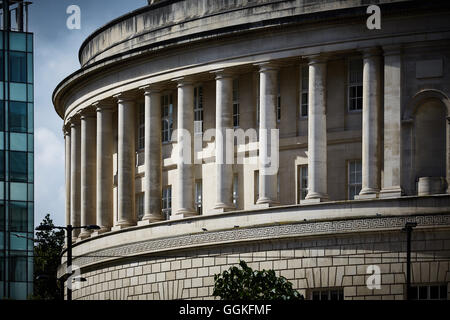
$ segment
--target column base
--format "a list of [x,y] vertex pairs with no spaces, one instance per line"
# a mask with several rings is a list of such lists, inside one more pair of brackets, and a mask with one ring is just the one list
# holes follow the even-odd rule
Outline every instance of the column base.
[[207,211],[207,214],[216,214],[225,213],[225,212],[237,210],[236,207],[228,205],[224,203],[219,203],[214,206],[214,208]]
[[98,230],[95,230],[95,231],[91,233],[91,237],[95,237],[107,232],[111,231],[111,228],[102,228]]
[[268,208],[280,205],[279,201],[273,200],[269,198],[259,198],[254,206],[254,207],[259,208]]
[[325,202],[329,200],[327,194],[316,192],[311,192],[307,194],[305,199],[300,201],[300,204],[309,204]]
[[151,224],[157,222],[166,220],[161,216],[153,215],[147,215],[149,216],[144,216],[141,221],[138,221],[137,224],[139,226],[143,226]]
[[377,190],[370,188],[365,188],[367,189],[362,189],[359,195],[355,195],[354,199],[357,200],[371,199],[375,199],[379,197],[379,190]]
[[136,225],[128,222],[122,222],[124,223],[119,223],[111,228],[111,231],[117,231],[125,229]]
[[83,230],[79,235],[79,239],[83,240],[90,237],[92,233],[92,231],[87,230]]
[[403,189],[402,191],[401,187],[391,187],[389,188],[384,188],[380,191],[379,196],[381,198],[398,198],[402,196],[403,194]]
[[193,209],[187,209],[183,208],[176,211],[175,215],[179,216],[182,215],[184,217],[198,216],[199,214]]

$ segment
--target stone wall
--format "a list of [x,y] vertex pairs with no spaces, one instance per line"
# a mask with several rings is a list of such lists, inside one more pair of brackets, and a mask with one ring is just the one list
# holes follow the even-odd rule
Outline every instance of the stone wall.
[[[73,299],[213,299],[214,275],[220,273],[244,259],[254,269],[274,269],[277,275],[283,276],[293,283],[294,288],[303,293],[306,298],[310,298],[310,289],[331,288],[343,288],[345,299],[404,299],[406,275],[406,238],[404,233],[398,231],[323,237],[293,238],[288,240],[264,241],[199,249],[188,251],[136,257],[131,260],[125,260],[90,267],[81,273],[88,281],[82,283],[82,288],[73,292]],[[450,272],[449,264],[450,250],[450,231],[445,229],[439,231],[416,230],[413,234],[412,249],[412,284],[446,284],[449,292]],[[368,264],[380,266],[382,283],[380,290],[369,290],[366,285]]]

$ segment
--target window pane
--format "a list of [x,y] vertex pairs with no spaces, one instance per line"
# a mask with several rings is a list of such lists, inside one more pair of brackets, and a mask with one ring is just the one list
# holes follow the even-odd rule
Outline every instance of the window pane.
[[27,134],[17,133],[10,133],[10,150],[21,151],[27,151]]
[[27,232],[28,230],[28,216],[27,203],[25,202],[10,202],[9,206],[9,210],[10,226],[11,231]]
[[4,180],[5,178],[5,167],[4,156],[5,154],[3,150],[0,150],[0,180]]
[[10,50],[23,51],[25,52],[26,50],[26,34],[24,33],[11,32],[10,35]]
[[33,182],[34,180],[34,157],[33,153],[28,153],[28,164],[27,162],[28,168],[28,182]]
[[15,152],[11,151],[10,154],[10,177],[11,181],[27,182],[27,153],[25,152]]
[[11,182],[10,185],[11,194],[10,195],[10,199],[14,201],[26,201],[27,199],[28,190],[27,185],[26,183],[17,183]]
[[10,76],[10,81],[13,82],[18,82],[23,83],[27,82],[27,57],[26,53],[22,52],[10,52],[9,55],[10,70],[9,68]]
[[26,132],[27,130],[27,104],[22,102],[16,102],[12,101],[11,103],[10,101],[9,116],[9,130],[15,132]]
[[27,102],[27,86],[26,84],[18,83],[10,83],[10,100]]

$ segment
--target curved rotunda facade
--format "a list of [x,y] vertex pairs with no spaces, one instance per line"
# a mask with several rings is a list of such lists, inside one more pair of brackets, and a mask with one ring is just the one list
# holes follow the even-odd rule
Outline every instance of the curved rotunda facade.
[[[381,30],[367,28],[367,1],[177,0],[161,0],[120,17],[103,26],[86,39],[79,52],[81,68],[61,82],[53,93],[55,110],[64,121],[66,156],[66,221],[75,226],[97,224],[102,228],[95,232],[83,230],[73,237],[73,262],[87,280],[72,293],[75,299],[211,299],[215,275],[244,259],[254,269],[273,269],[293,283],[308,299],[404,299],[406,279],[406,235],[401,230],[407,222],[418,222],[412,237],[412,284],[418,299],[445,299],[449,296],[450,216],[449,180],[450,176],[450,24],[450,6],[444,1],[424,2],[387,0],[377,1],[381,14]],[[381,275],[381,288],[369,289],[365,283],[376,265]],[[259,158],[270,155],[272,167]],[[65,274],[65,258],[58,273]]]

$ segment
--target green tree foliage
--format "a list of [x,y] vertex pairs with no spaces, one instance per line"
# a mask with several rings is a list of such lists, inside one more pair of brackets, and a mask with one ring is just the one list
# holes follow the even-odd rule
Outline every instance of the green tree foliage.
[[[55,229],[51,230],[40,231],[36,233],[36,243],[34,247],[34,294],[32,298],[35,299],[51,300],[60,298],[60,286],[57,280],[57,268],[60,263],[61,253],[63,249],[65,235],[63,230]],[[48,213],[39,225],[54,226],[53,222]]]
[[274,270],[255,271],[248,267],[245,261],[240,260],[239,264],[241,268],[234,266],[225,271],[221,274],[217,274],[213,277],[215,281],[213,295],[219,297],[223,300],[303,300],[304,298],[300,293],[293,289],[292,284],[285,277],[276,277]]

